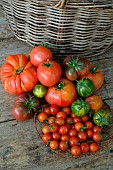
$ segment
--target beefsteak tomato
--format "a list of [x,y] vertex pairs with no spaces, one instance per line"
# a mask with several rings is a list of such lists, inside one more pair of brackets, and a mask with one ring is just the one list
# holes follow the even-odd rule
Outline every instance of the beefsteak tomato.
[[44,62],[39,65],[37,69],[37,74],[38,80],[41,81],[39,82],[45,86],[49,87],[55,85],[60,79],[62,72],[61,66],[55,61],[52,61],[48,60]]
[[12,114],[15,119],[20,121],[24,121],[28,120],[39,107],[40,106],[40,102],[39,102],[38,98],[30,94],[24,93],[19,95],[17,96],[19,97],[17,97],[13,107],[12,110]]
[[6,62],[2,65],[1,70],[1,80],[4,85],[4,87],[5,91],[14,94],[20,94],[22,93],[31,91],[37,83],[38,81],[36,69],[31,63],[25,55],[21,54],[17,54],[15,55],[11,55],[6,57]]
[[52,52],[47,48],[43,46],[37,46],[31,50],[30,55],[30,60],[33,65],[37,67],[43,62],[47,60],[48,59],[52,60]]
[[70,106],[77,96],[77,94],[75,86],[73,83],[65,78],[61,78],[59,82],[55,85],[51,87],[49,87],[45,96],[46,101],[50,104],[55,104],[61,107],[63,107]]

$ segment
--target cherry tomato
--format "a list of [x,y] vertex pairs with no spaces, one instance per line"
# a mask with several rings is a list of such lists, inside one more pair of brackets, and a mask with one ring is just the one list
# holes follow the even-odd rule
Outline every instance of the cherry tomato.
[[71,129],[71,125],[66,123],[65,126],[67,127],[68,131]]
[[72,117],[67,117],[66,119],[66,123],[69,124],[73,124],[73,120]]
[[89,120],[89,116],[87,115],[85,115],[81,117],[83,123],[84,122],[85,122]]
[[47,119],[48,116],[47,113],[43,112],[40,112],[37,117],[38,120],[40,120],[38,121],[42,123],[43,122]]
[[92,143],[88,146],[90,147],[90,151],[93,152],[97,152],[99,149],[99,147],[97,143]]
[[65,119],[61,117],[57,118],[56,117],[55,123],[56,123],[60,126],[64,125],[65,123]]
[[86,129],[87,136],[88,138],[92,138],[93,136],[93,130],[91,129]]
[[93,132],[96,132],[101,133],[101,127],[99,126],[95,126],[97,125],[93,126]]
[[63,117],[61,118],[66,119],[66,115],[67,116],[65,112],[61,111],[60,111],[56,114],[56,118],[58,118]]
[[50,114],[55,115],[56,115],[59,110],[59,106],[54,104],[53,103],[50,107]]
[[66,113],[66,114],[68,117],[71,113],[71,109],[68,107],[64,107],[63,106],[62,111]]
[[79,131],[83,131],[84,130],[84,126],[83,123],[79,122],[78,121],[75,125],[75,129],[79,132]]
[[74,156],[79,156],[81,154],[81,150],[80,146],[72,146],[71,149],[71,154]]
[[49,126],[50,132],[57,132],[59,127],[58,128],[58,124],[56,123],[51,123]]
[[84,142],[80,144],[80,146],[82,153],[87,153],[89,151],[89,147],[88,143]]
[[48,116],[50,116],[50,108],[49,107],[45,107],[43,110],[43,112],[47,113]]
[[53,132],[52,135],[53,140],[60,140],[60,134],[57,132]]
[[79,131],[81,132],[78,132],[77,136],[79,140],[79,141],[84,142],[82,141],[86,141],[87,137],[87,133],[83,131]]
[[61,135],[61,141],[68,141],[69,139],[69,134],[63,134],[65,135]]
[[48,134],[44,134],[42,137],[42,141],[45,143],[48,143],[52,138],[51,134],[50,133],[46,133]]
[[72,146],[79,145],[80,143],[78,138],[74,136],[72,137],[70,137],[69,140],[69,145]]
[[100,133],[96,132],[94,132],[93,135],[93,140],[96,142],[98,142],[102,140],[102,135]]
[[49,145],[51,149],[56,150],[58,149],[59,145],[58,141],[54,140],[50,142]]
[[74,116],[73,119],[74,124],[78,123],[76,122],[81,122],[82,121],[80,117],[76,116]]
[[66,141],[61,141],[59,144],[59,146],[60,150],[64,150],[63,151],[67,150],[68,146],[68,142]]
[[57,119],[53,116],[50,116],[48,119],[48,124],[54,123],[56,120]]
[[63,125],[59,127],[59,133],[62,135],[66,134],[67,132],[68,134],[68,130],[67,126]]
[[77,135],[77,131],[74,129],[70,129],[69,132],[68,132],[70,137],[75,136]]
[[83,125],[87,128],[85,129],[92,129],[93,127],[93,123],[91,121],[87,121],[83,123],[85,124]]
[[42,133],[45,134],[50,133],[50,130],[48,125],[44,125],[42,128]]

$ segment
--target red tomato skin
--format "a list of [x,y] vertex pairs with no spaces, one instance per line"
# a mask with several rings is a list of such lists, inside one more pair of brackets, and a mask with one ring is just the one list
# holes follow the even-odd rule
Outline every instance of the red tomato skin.
[[17,54],[15,55],[11,55],[6,57],[6,62],[2,65],[1,70],[1,80],[4,85],[4,88],[6,92],[14,94],[22,94],[22,93],[31,91],[35,86],[38,82],[37,74],[36,69],[36,67],[34,67],[25,55],[21,54]]
[[64,87],[61,89],[57,89],[56,85],[49,88],[48,88],[47,92],[45,96],[46,101],[50,104],[56,104],[61,107],[65,107],[70,106],[75,99],[76,99],[77,95],[76,89],[74,84],[70,81],[64,78],[61,78],[60,81],[60,83],[61,81],[63,85],[64,83]]
[[48,134],[44,134],[42,137],[42,141],[45,143],[48,143],[50,139],[51,141],[52,137],[50,133],[46,133]]
[[68,128],[64,125],[63,125],[59,127],[59,134],[63,135],[68,133]]
[[71,154],[74,156],[79,156],[81,154],[81,150],[80,146],[72,146],[71,149]]
[[88,138],[92,138],[93,136],[93,130],[91,129],[86,129],[87,136]]
[[55,115],[56,115],[59,110],[59,106],[58,106],[55,104],[54,104],[50,106],[50,114]]
[[51,149],[56,150],[58,149],[59,145],[58,141],[54,140],[50,142],[49,145]]
[[[40,82],[42,84],[47,87],[50,87],[56,84],[60,80],[62,72],[61,66],[56,62],[54,61],[44,61],[46,62],[41,63],[37,68],[37,75],[38,79]],[[48,65],[47,64],[48,62],[50,63]],[[50,66],[47,66],[49,65],[50,64]]]
[[47,60],[48,59],[52,60],[52,53],[48,48],[41,46],[37,46],[31,50],[30,56],[30,60],[33,65],[37,67],[43,62]]
[[89,150],[89,145],[85,142],[84,142],[80,144],[80,146],[82,153],[87,153]]
[[97,143],[92,143],[88,146],[90,147],[90,151],[93,152],[97,152],[99,149],[99,147]]
[[68,146],[67,142],[65,141],[60,141],[59,146],[60,150],[64,150],[63,151],[67,150]]

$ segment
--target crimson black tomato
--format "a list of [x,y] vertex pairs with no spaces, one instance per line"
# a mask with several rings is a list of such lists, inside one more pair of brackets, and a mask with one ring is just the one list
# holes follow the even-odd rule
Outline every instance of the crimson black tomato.
[[16,120],[22,121],[26,121],[28,119],[33,115],[34,111],[35,111],[39,108],[40,104],[38,98],[33,95],[25,93],[22,94],[17,96],[19,97],[16,98],[16,100],[12,109],[12,114]]
[[[80,77],[84,75],[87,75],[89,73],[91,65],[88,59],[84,57],[78,58],[72,56],[68,56],[64,59],[63,64],[64,68],[67,68],[71,70],[71,74],[72,72],[74,73],[70,75],[74,75],[74,74]],[[69,70],[68,72],[70,73]]]

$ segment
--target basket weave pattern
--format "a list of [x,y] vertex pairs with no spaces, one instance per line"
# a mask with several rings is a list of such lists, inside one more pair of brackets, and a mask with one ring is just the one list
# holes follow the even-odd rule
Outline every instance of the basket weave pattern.
[[86,1],[78,0],[68,0],[70,1],[64,0],[39,0],[41,1],[33,0],[2,0],[2,5],[7,18],[9,22],[11,28],[16,37],[34,46],[39,44],[43,42],[47,42],[51,44],[54,51],[55,49],[59,50],[63,49],[68,50],[72,50],[78,55],[97,55],[103,53],[113,42],[113,0],[106,1],[104,0],[97,3],[96,0],[84,0]]

